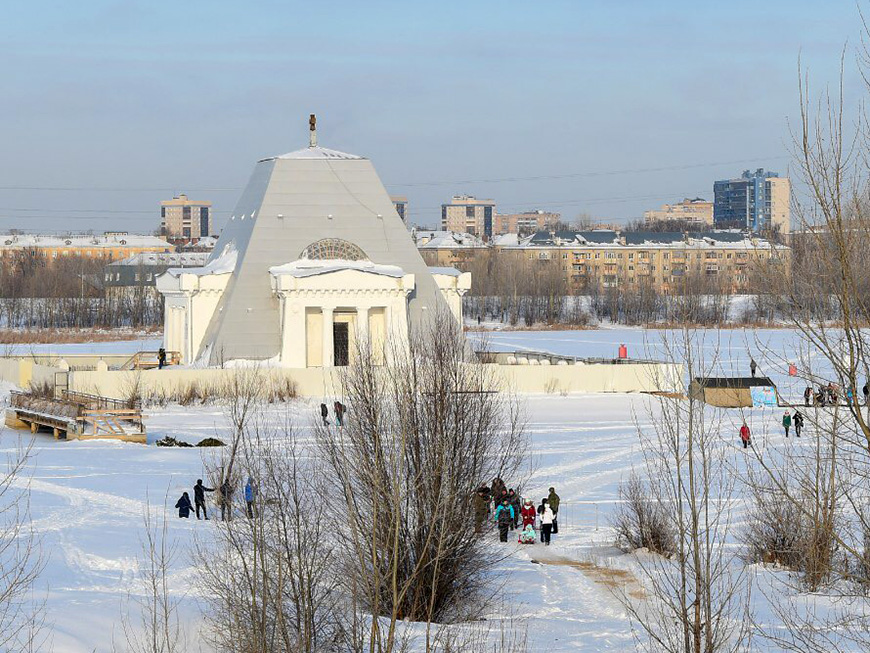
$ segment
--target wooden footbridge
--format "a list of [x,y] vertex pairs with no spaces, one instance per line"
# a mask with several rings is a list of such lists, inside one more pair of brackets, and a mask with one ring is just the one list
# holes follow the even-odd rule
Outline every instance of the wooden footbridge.
[[147,438],[141,407],[138,403],[125,402],[97,395],[63,390],[55,397],[47,397],[13,390],[6,414],[6,426],[28,428],[34,433],[42,429],[50,429],[56,439],[114,439],[133,442],[145,443]]

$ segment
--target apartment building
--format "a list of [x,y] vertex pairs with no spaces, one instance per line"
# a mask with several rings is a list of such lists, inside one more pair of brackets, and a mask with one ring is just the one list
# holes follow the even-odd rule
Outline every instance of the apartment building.
[[161,202],[161,224],[160,231],[161,235],[174,240],[179,239],[184,240],[201,238],[212,234],[212,202],[190,200],[186,194],[180,194],[172,199]]
[[683,201],[673,204],[664,204],[659,210],[649,210],[644,212],[644,220],[646,224],[664,221],[681,221],[695,225],[708,227],[712,228],[714,211],[713,203],[700,198],[690,199],[686,197]]
[[718,227],[746,229],[758,233],[766,233],[772,230],[777,230],[782,234],[788,234],[790,230],[790,180],[780,175],[760,168],[753,172],[746,170],[738,179],[722,180],[714,182],[714,224]]
[[407,225],[408,213],[408,199],[404,196],[389,196],[397,213],[404,223]]
[[106,232],[102,235],[82,234],[52,235],[10,234],[4,235],[0,234],[0,258],[9,261],[24,257],[36,259],[44,264],[67,258],[78,258],[98,260],[107,262],[125,259],[140,253],[147,252],[153,253],[174,251],[174,247],[165,240],[155,236],[132,234],[125,232]]
[[703,287],[723,292],[739,293],[750,289],[751,273],[755,268],[768,270],[773,266],[782,266],[783,275],[790,272],[791,249],[745,233],[730,231],[725,232],[671,233],[646,232],[622,233],[611,230],[540,232],[522,239],[512,235],[498,237],[486,248],[466,248],[461,252],[454,246],[430,242],[420,252],[429,265],[451,265],[466,270],[470,262],[482,251],[491,251],[496,256],[534,264],[559,266],[565,276],[568,288],[573,292],[584,292],[597,288],[635,288],[646,285],[663,294],[679,294],[689,287]]
[[496,214],[494,220],[493,235],[498,235],[512,233],[528,235],[543,230],[554,230],[561,219],[561,214],[539,210],[509,214]]
[[439,267],[457,267],[466,271],[467,267],[478,254],[489,250],[487,244],[480,238],[468,233],[461,233],[445,231],[417,231],[413,235],[418,250],[428,266]]
[[441,205],[441,231],[464,232],[477,236],[487,240],[493,236],[494,218],[496,213],[494,201],[489,199],[479,199],[469,195],[457,195],[452,198],[450,203]]

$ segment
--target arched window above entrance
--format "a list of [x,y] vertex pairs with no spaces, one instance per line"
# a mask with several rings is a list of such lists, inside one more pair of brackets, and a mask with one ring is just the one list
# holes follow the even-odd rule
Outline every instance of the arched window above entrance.
[[338,260],[361,261],[368,260],[367,256],[361,248],[351,242],[341,239],[331,238],[327,238],[316,241],[305,248],[300,255],[300,259],[319,260]]

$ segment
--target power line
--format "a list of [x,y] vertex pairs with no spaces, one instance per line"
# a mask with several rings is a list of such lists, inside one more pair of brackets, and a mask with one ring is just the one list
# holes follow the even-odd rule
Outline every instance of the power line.
[[706,167],[743,164],[753,162],[779,160],[792,158],[788,155],[768,157],[760,157],[730,161],[680,165],[649,168],[644,168],[609,171],[595,171],[553,175],[543,175],[523,177],[511,177],[491,179],[464,180],[452,181],[406,183],[389,184],[393,187],[413,187],[447,185],[472,184],[551,180],[616,175],[635,174],[681,170]]
[[[780,155],[778,156],[757,157],[726,161],[605,171],[590,171],[551,175],[519,176],[483,179],[472,179],[445,181],[390,183],[389,187],[420,187],[469,184],[500,183],[567,179],[604,176],[635,174],[684,170],[707,167],[744,164],[762,161],[771,161],[789,159],[791,155]],[[63,192],[168,192],[175,193],[184,188],[186,192],[240,192],[242,188],[231,187],[205,188],[187,187],[180,185],[161,187],[95,187],[73,186],[44,186],[12,185],[10,186],[0,186],[0,191],[40,191]]]

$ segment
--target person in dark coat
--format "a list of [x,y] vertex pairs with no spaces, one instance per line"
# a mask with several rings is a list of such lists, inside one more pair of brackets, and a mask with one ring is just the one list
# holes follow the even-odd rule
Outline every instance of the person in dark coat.
[[806,407],[810,407],[812,402],[814,398],[814,394],[811,386],[807,386],[804,392],[804,402]]
[[797,410],[793,418],[793,424],[795,429],[796,437],[800,437],[801,433],[804,423],[804,418],[802,414]]
[[864,404],[866,405],[870,405],[870,387],[865,383],[862,389],[862,391],[864,399]]
[[189,518],[192,507],[189,496],[187,492],[183,492],[181,497],[175,505],[179,512],[179,518]]
[[751,375],[754,379],[756,377],[757,365],[757,363],[753,360],[755,359],[751,359],[750,366]]
[[491,485],[491,490],[493,499],[496,503],[496,505],[500,504],[503,492],[507,490],[505,483],[500,477],[495,477]]
[[333,407],[335,416],[336,424],[341,427],[343,424],[343,417],[345,412],[345,408],[343,404],[339,401],[335,401]]
[[560,498],[553,487],[549,487],[548,504],[553,513],[552,534],[558,534],[558,522],[557,520],[560,502]]
[[521,506],[521,502],[520,498],[513,488],[511,488],[508,493],[510,504],[513,509],[514,519],[513,524],[511,530],[515,529],[519,523],[520,512]]
[[788,438],[789,436],[789,431],[792,424],[792,418],[789,411],[786,410],[782,418],[782,425],[784,429],[785,433],[785,437]]
[[322,420],[323,426],[329,426],[328,415],[328,409],[326,403],[321,403],[320,408],[320,412]]
[[496,509],[495,516],[495,520],[498,526],[500,542],[507,542],[508,531],[512,526],[514,519],[514,515],[513,508],[510,504],[509,500],[505,499],[500,506]]
[[221,521],[227,521],[231,520],[232,512],[232,501],[234,490],[233,484],[228,476],[220,486],[221,506]]
[[166,353],[165,349],[161,347],[158,351],[157,360],[158,358],[158,369],[162,369],[166,364]]
[[252,477],[249,476],[246,484],[244,490],[247,514],[249,519],[254,519],[254,506],[258,493],[256,485]]
[[206,509],[205,492],[213,492],[214,488],[204,487],[202,479],[198,479],[194,487],[194,500],[197,520],[200,520],[200,508],[202,509],[205,520],[209,520]]
[[486,520],[488,512],[488,491],[486,494],[482,493],[480,488],[472,495],[472,503],[475,521],[475,533],[480,534],[483,529],[483,525]]

